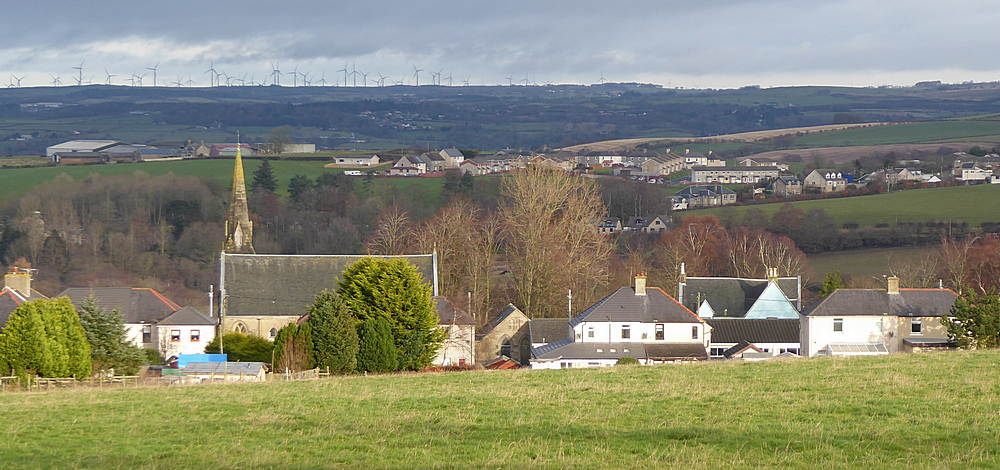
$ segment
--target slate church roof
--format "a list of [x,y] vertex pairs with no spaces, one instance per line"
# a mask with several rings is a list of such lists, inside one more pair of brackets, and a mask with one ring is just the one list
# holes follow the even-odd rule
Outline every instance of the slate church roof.
[[[728,277],[688,277],[686,281],[680,284],[679,291],[681,301],[686,308],[697,311],[704,300],[708,301],[716,317],[744,317],[768,286],[769,281],[765,279],[735,278]],[[796,277],[779,277],[775,282],[780,289],[782,294],[791,302],[796,309],[801,309],[800,296],[800,279]]]
[[[271,255],[222,253],[220,285],[226,297],[226,316],[302,316],[323,289],[336,289],[344,269],[369,255]],[[431,254],[422,255],[372,256],[378,258],[403,259],[414,266],[436,293],[436,256]]]

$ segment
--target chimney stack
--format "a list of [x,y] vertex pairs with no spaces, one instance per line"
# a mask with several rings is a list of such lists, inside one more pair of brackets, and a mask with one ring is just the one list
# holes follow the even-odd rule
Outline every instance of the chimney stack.
[[683,263],[680,263],[680,275],[679,273],[680,278],[680,282],[685,283],[686,283],[687,279],[685,263],[681,262]]
[[635,276],[635,295],[644,296],[646,295],[646,277],[645,273],[641,273]]
[[16,267],[13,267],[4,277],[4,286],[18,292],[21,296],[26,298],[31,296],[31,275],[29,270]]
[[900,293],[899,278],[895,276],[891,276],[887,278],[887,293],[891,295],[897,295]]

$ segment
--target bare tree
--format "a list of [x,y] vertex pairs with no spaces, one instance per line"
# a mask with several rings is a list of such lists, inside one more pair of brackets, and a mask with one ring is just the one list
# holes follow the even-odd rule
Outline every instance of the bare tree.
[[948,286],[959,292],[960,292],[967,286],[969,270],[969,252],[979,237],[969,237],[963,240],[943,239],[938,250],[938,256],[940,269],[943,277]]
[[762,230],[752,230],[736,229],[728,233],[727,240],[729,260],[733,275],[740,277],[765,277],[768,268],[777,268],[780,275],[787,276],[804,275],[807,262],[805,256],[788,237],[778,236]]
[[888,266],[890,274],[899,278],[901,286],[915,288],[926,288],[935,287],[937,283],[939,266],[937,257],[931,256],[911,256],[903,258],[894,258],[890,257]]
[[409,218],[406,212],[397,207],[393,206],[384,210],[376,223],[375,231],[366,243],[366,248],[369,254],[392,255],[405,254],[411,230]]
[[506,200],[500,209],[507,246],[507,263],[513,276],[515,295],[520,307],[531,317],[554,317],[566,315],[566,291],[571,288],[578,305],[587,305],[605,284],[608,276],[608,260],[611,250],[610,241],[595,229],[606,210],[594,183],[590,179],[573,176],[561,171],[531,166],[506,177],[501,186]]

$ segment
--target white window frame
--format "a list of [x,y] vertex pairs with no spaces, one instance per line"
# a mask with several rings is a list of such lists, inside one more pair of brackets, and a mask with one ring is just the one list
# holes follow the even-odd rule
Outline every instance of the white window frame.
[[836,333],[841,333],[843,332],[844,320],[843,318],[834,318],[833,321],[833,332]]

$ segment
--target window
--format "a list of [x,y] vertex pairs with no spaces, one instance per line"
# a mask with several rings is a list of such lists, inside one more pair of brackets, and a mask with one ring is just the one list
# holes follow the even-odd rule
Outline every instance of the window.
[[277,334],[277,330],[275,328],[271,328],[269,331],[269,335],[271,338],[275,338]]
[[836,332],[842,332],[843,330],[843,319],[841,318],[834,318],[833,321],[833,331]]
[[922,320],[918,318],[919,319],[911,319],[910,323],[911,329],[911,333],[917,335],[922,334]]
[[692,339],[698,339],[699,337],[699,330],[698,326],[692,326],[691,331],[692,335]]
[[655,340],[663,340],[665,339],[664,324],[656,324],[655,327]]
[[790,353],[795,354],[799,354],[800,349],[798,348],[779,348],[779,354],[787,352]]
[[595,367],[600,366],[600,363],[598,362],[588,362],[588,366]]
[[714,348],[710,348],[710,356],[713,357],[723,357],[725,351],[729,348],[716,347],[712,347]]
[[458,364],[460,367],[464,367],[466,364],[466,359],[464,358],[460,358],[458,362]]
[[589,326],[587,330],[587,337],[590,338],[594,338],[595,334],[594,328],[593,326]]
[[200,330],[191,330],[190,333],[190,342],[199,342],[200,340]]
[[621,331],[621,337],[623,340],[626,339],[630,339],[630,325],[623,325]]
[[570,368],[572,367],[572,363],[568,362],[561,362],[560,365],[561,368]]
[[152,331],[151,326],[147,325],[146,325],[142,327],[142,342],[144,343],[148,343],[152,342]]
[[174,329],[170,330],[170,341],[173,342],[180,342],[181,338],[181,330],[177,329]]
[[500,350],[500,356],[511,357],[511,353],[512,347],[511,342],[509,338],[504,338],[501,343]]

